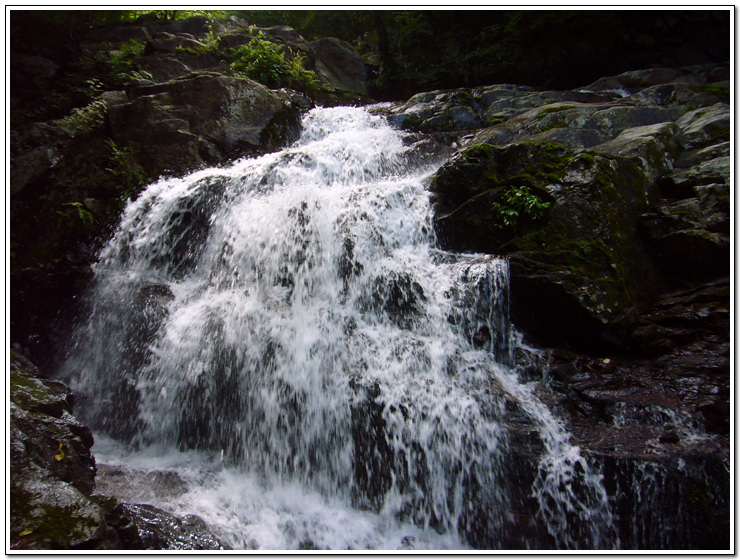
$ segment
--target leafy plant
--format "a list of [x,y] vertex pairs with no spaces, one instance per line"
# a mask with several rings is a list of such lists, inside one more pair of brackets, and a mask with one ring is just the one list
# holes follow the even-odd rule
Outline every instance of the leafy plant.
[[[56,213],[66,219],[70,227],[75,227],[81,225],[83,229],[86,229],[93,224],[94,220],[93,214],[80,202],[69,202],[62,205],[64,206],[68,206],[77,210],[76,214],[70,214],[69,212],[58,210]],[[75,223],[73,216],[76,215],[80,221]]]
[[105,141],[108,149],[107,159],[109,167],[105,169],[112,177],[117,189],[120,194],[120,203],[134,195],[147,179],[145,171],[136,160],[136,155],[133,149],[129,148],[119,148],[113,139],[110,138]]
[[313,92],[321,90],[323,86],[314,72],[305,68],[306,60],[305,54],[288,50],[289,55],[277,44],[267,40],[261,32],[258,37],[252,39],[249,43],[232,48],[229,52],[229,58],[231,62],[231,68],[234,72],[259,82],[270,87],[288,87],[306,92]]
[[531,192],[529,186],[511,186],[500,197],[500,202],[493,202],[490,209],[493,220],[493,227],[499,229],[514,229],[519,231],[524,221],[535,221],[543,218],[551,203],[543,201],[541,197]]
[[86,134],[104,126],[106,107],[104,101],[98,99],[81,108],[76,108],[67,116],[60,120],[59,124],[63,128],[67,130],[73,135]]
[[115,76],[115,81],[119,84],[125,86],[129,85],[132,83],[137,82],[143,80],[149,80],[154,81],[154,76],[150,72],[143,70],[130,70],[132,71],[120,73]]
[[[103,43],[101,49],[94,53],[88,53],[83,56],[75,63],[76,69],[79,73],[96,76],[92,79],[98,82],[94,87],[101,90],[124,87],[134,80],[134,73],[140,70],[134,66],[134,59],[144,54],[145,44],[135,40],[130,40],[116,48],[110,43]],[[92,80],[87,80],[89,86]]]
[[278,86],[288,81],[290,73],[288,65],[285,59],[285,54],[278,45],[264,39],[264,35],[260,34],[259,38],[253,39],[247,44],[234,47],[230,52],[232,60],[231,66],[233,70],[259,82],[272,87]]
[[143,55],[145,48],[144,44],[135,40],[131,40],[122,44],[118,49],[110,51],[110,62],[113,68],[114,72],[125,72],[131,69],[133,58]]

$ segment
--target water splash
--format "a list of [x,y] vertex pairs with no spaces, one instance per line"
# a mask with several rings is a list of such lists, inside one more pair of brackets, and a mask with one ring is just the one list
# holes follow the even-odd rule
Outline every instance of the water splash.
[[[184,512],[193,505],[238,548],[294,548],[309,543],[318,548],[438,547],[533,548],[610,546],[608,501],[599,479],[530,387],[517,378],[508,313],[508,266],[504,260],[476,255],[451,255],[436,250],[426,183],[440,162],[418,162],[411,139],[360,108],[315,109],[304,118],[302,139],[281,152],[153,184],[127,206],[119,227],[97,262],[88,320],[80,329],[64,372],[81,398],[84,419],[97,430],[132,446],[127,461],[142,453],[155,469],[152,451],[225,458],[215,479],[203,459],[195,470],[180,463],[175,468],[191,481],[187,498],[162,503]],[[290,494],[300,498],[277,508],[274,528],[281,536],[264,532],[276,504]],[[231,488],[239,488],[240,498],[223,503]],[[319,517],[336,520],[331,530],[316,521]],[[228,520],[218,510],[234,513]]]

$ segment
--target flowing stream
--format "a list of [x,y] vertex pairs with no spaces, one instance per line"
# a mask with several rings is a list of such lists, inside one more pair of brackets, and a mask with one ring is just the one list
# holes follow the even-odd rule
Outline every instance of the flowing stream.
[[[419,157],[415,137],[398,132],[362,108],[316,109],[304,116],[302,138],[284,151],[152,184],[126,208],[119,227],[99,257],[85,315],[63,369],[78,397],[76,408],[97,436],[94,451],[106,489],[130,501],[144,501],[178,514],[197,513],[227,546],[238,549],[432,549],[615,548],[608,498],[599,475],[570,443],[564,430],[518,374],[517,338],[508,321],[508,271],[506,261],[483,255],[453,255],[436,250],[427,184],[440,162]],[[157,486],[146,473],[177,473],[176,484]],[[117,487],[103,476],[113,468],[128,474]]]

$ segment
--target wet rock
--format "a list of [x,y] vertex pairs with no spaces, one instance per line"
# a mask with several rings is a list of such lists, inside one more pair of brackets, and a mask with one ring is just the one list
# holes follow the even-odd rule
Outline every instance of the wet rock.
[[[545,143],[521,142],[500,147],[491,145],[471,146],[440,169],[431,186],[437,212],[436,225],[442,246],[448,249],[507,254],[512,264],[512,311],[515,323],[542,342],[548,339],[546,324],[553,324],[552,333],[561,340],[601,340],[604,328],[628,310],[658,276],[645,255],[635,230],[637,214],[658,194],[648,173],[643,173],[639,155],[574,154],[564,147]],[[529,213],[526,208],[510,207],[515,217],[513,224],[502,223],[501,204],[513,204],[511,192],[522,194],[530,203],[544,206],[540,214]],[[639,151],[645,137],[638,134],[634,143],[624,142]],[[537,309],[554,309],[558,311],[537,319]],[[660,142],[648,134],[648,143]]]
[[96,464],[91,452],[93,440],[90,430],[72,415],[72,397],[68,387],[61,382],[42,378],[33,364],[19,354],[11,351],[10,398],[10,549],[18,550],[106,549],[110,550],[179,549],[207,550],[224,548],[199,517],[192,515],[179,517],[148,505],[121,503],[109,496],[120,492],[116,475],[125,476],[124,493],[142,495],[142,489],[156,491],[157,495],[176,494],[184,492],[184,482],[171,473],[122,473],[111,467],[103,467],[103,484],[95,488]]
[[224,550],[224,546],[213,534],[208,531],[205,522],[199,517],[195,515],[190,515],[179,517],[153,506],[145,504],[132,504],[122,503],[121,508],[123,513],[137,530],[142,549],[149,550]]
[[[615,527],[622,549],[660,549],[675,548],[684,550],[719,549],[727,546],[729,531],[729,481],[723,473],[729,466],[720,459],[700,457],[656,461],[609,458],[602,460],[605,485],[610,496],[614,496]],[[641,500],[625,499],[621,497],[632,496],[636,492],[640,492]]]
[[351,383],[357,397],[351,409],[352,433],[354,444],[354,455],[353,464],[355,488],[353,490],[353,503],[359,508],[379,511],[384,503],[386,494],[393,484],[393,466],[395,459],[393,450],[386,438],[385,421],[383,414],[383,404],[377,400],[380,395],[378,384],[364,384],[358,379]]
[[393,124],[401,128],[426,132],[437,131],[454,131],[474,129],[480,127],[483,122],[477,110],[477,102],[470,92],[464,90],[448,91],[435,91],[418,94],[409,99],[404,105],[394,110],[391,114],[390,119]]
[[117,535],[105,524],[105,510],[88,496],[94,488],[95,462],[90,452],[93,441],[91,433],[71,415],[72,399],[68,389],[61,383],[39,378],[38,372],[32,364],[18,354],[11,352],[10,435],[10,529],[11,549],[26,549],[117,548]]
[[116,465],[98,464],[96,479],[96,492],[103,495],[112,496],[123,502],[150,502],[157,499],[176,498],[187,491],[187,485],[175,471],[147,471],[139,470],[123,465]]
[[370,297],[371,305],[386,312],[389,318],[395,323],[403,328],[413,322],[419,309],[419,303],[426,300],[423,288],[409,273],[391,271],[386,276],[375,278],[372,293]]
[[[476,133],[472,138],[465,137],[460,152],[439,170],[430,185],[435,205],[435,224],[442,247],[451,250],[506,254],[512,263],[512,311],[516,325],[541,344],[566,344],[617,348],[628,343],[627,334],[640,306],[649,302],[672,282],[696,282],[727,274],[729,218],[726,183],[729,177],[725,137],[726,105],[720,103],[698,109],[682,110],[682,104],[692,95],[681,88],[706,83],[709,67],[638,72],[602,81],[589,90],[623,89],[624,98],[609,101],[559,100],[538,105],[531,99],[539,92],[522,92],[503,86],[488,93],[491,103],[505,102],[512,95],[536,105]],[[430,117],[439,92],[417,95],[390,119],[416,112],[421,121]],[[643,343],[662,348],[671,347],[670,337],[646,331],[637,334]],[[663,93],[654,90],[642,97],[634,96],[645,87],[665,87]],[[514,194],[527,198],[529,207],[517,207]],[[686,92],[686,98],[677,99],[669,90]],[[538,314],[537,309],[558,309],[557,313]],[[662,104],[655,104],[654,95],[664,96]],[[474,101],[480,105],[482,93],[475,92]],[[674,161],[680,161],[684,168],[674,169]],[[445,92],[446,99],[453,99],[454,92]]]

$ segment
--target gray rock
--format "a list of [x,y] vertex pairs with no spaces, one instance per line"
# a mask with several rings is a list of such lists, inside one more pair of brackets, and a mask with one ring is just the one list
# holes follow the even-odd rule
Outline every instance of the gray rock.
[[672,169],[673,160],[678,151],[676,140],[679,128],[673,123],[665,122],[659,124],[635,127],[623,130],[616,138],[593,148],[591,152],[601,154],[610,154],[627,158],[634,162],[644,174],[646,190],[645,195],[645,202],[649,204],[657,202],[657,189],[655,183],[658,178]]
[[61,158],[61,152],[57,147],[49,146],[41,146],[24,152],[11,159],[11,177],[10,192],[11,196],[18,194],[25,186],[41,177],[48,172],[58,163]]
[[709,107],[704,107],[688,112],[676,121],[681,130],[679,141],[685,150],[700,148],[730,140],[730,115],[729,106],[724,103],[718,103]]
[[730,142],[720,142],[720,143],[708,146],[708,147],[684,151],[675,162],[675,168],[686,168],[691,167],[707,160],[714,159],[720,157],[730,157]]
[[[309,43],[315,57],[315,70],[320,77],[333,88],[346,91],[363,96],[367,95],[367,75],[364,63],[360,54],[347,42],[334,38],[323,38]],[[291,29],[287,28],[291,31],[286,35],[294,43],[297,37],[303,39]]]
[[115,533],[108,528],[105,522],[105,509],[87,497],[94,487],[95,463],[90,451],[93,441],[89,430],[78,422],[71,414],[71,396],[65,384],[39,378],[37,369],[22,356],[11,352],[10,399],[10,507],[11,549],[116,548],[118,541]]
[[82,48],[90,52],[109,50],[111,46],[117,47],[130,41],[136,41],[144,44],[152,38],[149,30],[145,26],[126,25],[121,26],[107,27],[94,29],[85,34],[81,42]]
[[188,49],[197,51],[206,49],[206,45],[200,42],[187,35],[175,35],[165,32],[153,33],[152,39],[147,42],[147,51],[171,53],[184,49]]
[[125,503],[121,505],[125,515],[137,529],[143,549],[150,550],[224,550],[224,546],[208,529],[204,521],[196,515],[190,515],[179,517],[153,506],[145,504],[129,504]]

